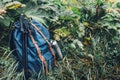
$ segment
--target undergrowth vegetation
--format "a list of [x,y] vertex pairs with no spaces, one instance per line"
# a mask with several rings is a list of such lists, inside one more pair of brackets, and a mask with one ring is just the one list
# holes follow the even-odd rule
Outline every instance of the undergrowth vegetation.
[[[28,17],[32,17],[33,19],[37,20],[46,26],[49,30],[51,34],[52,39],[53,39],[57,40],[63,53],[64,57],[62,61],[58,61],[59,66],[54,68],[54,70],[50,72],[48,76],[42,75],[38,75],[38,80],[44,80],[42,79],[49,80],[119,80],[120,78],[120,9],[119,0],[47,0],[16,0],[25,4],[27,6],[21,10],[17,9],[13,9],[18,13],[22,12],[28,16]],[[0,21],[1,24],[0,29],[3,25],[2,29],[5,28],[4,32],[0,32],[0,43],[2,43],[2,46],[0,48],[0,80],[22,80],[24,76],[23,72],[19,73],[15,72],[17,64],[14,59],[13,59],[8,47],[6,48],[5,42],[4,43],[1,41],[5,41],[7,36],[8,32],[5,32],[9,30],[8,29],[9,22],[14,20],[14,18],[9,18],[11,15],[4,17],[2,17]],[[6,4],[8,3],[3,0],[1,5]]]

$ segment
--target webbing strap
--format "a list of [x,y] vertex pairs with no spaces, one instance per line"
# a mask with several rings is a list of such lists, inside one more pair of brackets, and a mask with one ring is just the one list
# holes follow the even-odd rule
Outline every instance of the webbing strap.
[[45,59],[42,55],[39,47],[38,46],[36,41],[35,41],[33,36],[32,35],[30,30],[29,29],[29,34],[33,44],[34,44],[35,48],[36,48],[39,59],[43,62],[44,66],[45,74],[48,74],[47,63]]
[[42,32],[35,24],[31,23],[31,24],[38,32],[39,33],[40,33],[43,38],[47,43],[49,47],[49,49],[53,57],[55,66],[57,66],[56,62],[56,58],[53,48],[52,50],[52,45],[51,44],[48,40],[44,35]]

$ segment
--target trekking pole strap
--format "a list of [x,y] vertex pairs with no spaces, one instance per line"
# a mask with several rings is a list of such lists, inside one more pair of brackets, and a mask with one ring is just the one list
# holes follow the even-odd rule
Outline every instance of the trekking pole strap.
[[56,57],[53,49],[51,44],[48,40],[44,35],[42,32],[35,24],[31,23],[31,24],[38,32],[43,38],[47,43],[49,47],[49,49],[53,57],[55,66],[57,66],[56,59]]
[[45,74],[48,74],[47,65],[47,63],[45,59],[42,55],[39,47],[37,44],[37,43],[32,35],[30,30],[29,29],[29,33],[30,39],[31,39],[33,44],[35,47],[36,48],[39,59],[43,62],[44,66]]

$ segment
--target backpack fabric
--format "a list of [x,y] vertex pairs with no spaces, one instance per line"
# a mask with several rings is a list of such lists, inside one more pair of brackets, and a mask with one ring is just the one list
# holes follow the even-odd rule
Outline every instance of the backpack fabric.
[[[18,65],[17,71],[21,71],[24,67],[23,59],[24,55],[22,42],[23,42],[23,33],[26,33],[27,35],[26,49],[27,55],[27,66],[28,70],[33,72],[35,73],[44,72],[45,68],[44,67],[46,67],[49,72],[55,65],[54,60],[56,57],[54,59],[54,57],[51,52],[50,47],[46,41],[43,37],[39,32],[40,31],[37,31],[35,27],[37,27],[37,29],[39,29],[49,42],[50,40],[50,35],[48,31],[43,25],[38,22],[34,20],[30,20],[30,21],[24,18],[22,19],[22,23],[20,21],[20,19],[16,20],[13,25],[14,26],[14,30],[12,30],[10,38],[10,48],[12,52],[13,50],[13,54],[18,62],[19,62]],[[43,60],[42,62],[39,56],[38,52],[40,52],[42,56],[45,60],[47,65],[45,66]],[[35,46],[39,47],[39,50],[35,48],[37,47]],[[22,25],[23,25],[21,29],[21,23]],[[32,43],[35,41],[37,43]],[[24,32],[23,30],[22,28],[24,28]],[[52,50],[54,50],[53,47]]]

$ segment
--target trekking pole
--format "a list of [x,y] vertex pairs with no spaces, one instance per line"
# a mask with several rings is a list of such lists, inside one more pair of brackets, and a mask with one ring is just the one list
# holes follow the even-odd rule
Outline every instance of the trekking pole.
[[28,75],[27,66],[27,54],[26,45],[27,47],[26,38],[26,34],[24,33],[22,33],[22,49],[23,61],[24,74],[24,80],[28,80],[28,76],[26,75]]
[[24,75],[24,80],[28,80],[28,64],[27,66],[28,61],[27,48],[27,33],[25,29],[27,29],[24,27],[27,27],[23,25],[23,15],[20,15],[20,25],[22,33],[22,49],[23,57],[23,61]]
[[23,59],[24,71],[24,76],[25,74],[24,79],[27,80],[28,80],[28,68],[27,64],[28,62],[27,49],[27,34],[25,33],[23,33],[22,37],[23,35],[23,42],[22,47],[23,45],[22,49],[23,47]]

